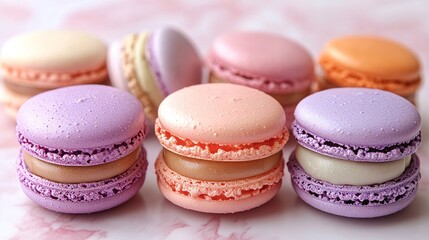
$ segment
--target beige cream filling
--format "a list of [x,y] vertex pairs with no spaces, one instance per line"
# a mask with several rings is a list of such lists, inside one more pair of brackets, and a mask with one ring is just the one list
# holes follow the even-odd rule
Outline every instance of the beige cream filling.
[[[290,105],[293,105],[297,103],[304,98],[310,93],[310,88],[306,90],[301,92],[296,93],[280,94],[272,94],[266,93],[276,99],[283,107]],[[230,83],[218,77],[211,73],[209,77],[209,83]]]
[[156,107],[160,104],[164,97],[159,88],[156,84],[155,78],[150,70],[149,64],[145,54],[147,49],[145,49],[148,39],[148,33],[143,33],[138,35],[138,37],[136,41],[135,50],[134,64],[136,73],[137,74],[137,78],[141,87],[148,95],[152,102]]
[[268,157],[261,159],[251,161],[231,162],[203,160],[182,156],[165,149],[164,148],[163,153],[165,163],[174,171],[184,176],[195,179],[211,181],[225,181],[241,179],[259,175],[269,171],[275,166],[282,157],[282,151]]
[[23,153],[23,158],[27,168],[30,172],[38,176],[55,182],[64,183],[80,183],[93,182],[108,179],[124,172],[130,168],[136,161],[141,151],[141,148],[139,148],[126,156],[115,161],[104,164],[91,166],[65,166],[49,163],[32,156],[24,150]]
[[401,175],[410,162],[411,156],[406,157],[398,160],[378,163],[374,162],[359,162],[334,158],[317,153],[298,145],[295,152],[297,160],[306,173],[315,178],[335,184],[354,185],[369,185],[382,183],[393,179]]

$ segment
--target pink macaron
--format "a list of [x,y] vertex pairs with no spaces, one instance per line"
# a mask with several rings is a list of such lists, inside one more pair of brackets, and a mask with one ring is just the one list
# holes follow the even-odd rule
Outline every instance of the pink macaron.
[[170,95],[161,103],[155,125],[155,132],[163,148],[155,164],[159,187],[164,196],[173,203],[184,208],[202,212],[217,213],[230,213],[248,210],[264,204],[274,197],[281,186],[284,164],[282,149],[289,137],[288,131],[285,126],[286,118],[282,107],[277,101],[265,93],[248,87],[231,84],[203,84],[182,89]]
[[287,125],[290,129],[290,125],[293,120],[293,112],[297,103],[310,93],[310,87],[315,78],[313,59],[308,52],[299,44],[285,37],[273,33],[259,32],[247,32],[234,32],[225,34],[215,39],[207,57],[207,65],[210,71],[209,83],[231,83],[238,84],[254,88],[262,91],[274,97],[283,107],[287,115],[288,120]]
[[120,41],[115,42],[110,45],[108,53],[108,67],[110,79],[113,86],[130,92],[137,97],[144,106],[145,114],[150,120],[154,121],[157,116],[157,110],[159,105],[164,98],[170,94],[184,87],[201,83],[202,73],[202,64],[200,58],[196,49],[190,41],[186,38],[184,34],[177,30],[169,27],[164,27],[151,32],[144,32],[137,34],[131,34],[125,37]]
[[147,132],[145,125],[145,118],[141,104],[134,96],[128,93],[108,86],[98,85],[82,85],[62,88],[42,93],[31,98],[22,105],[17,116],[17,133],[18,141],[21,146],[21,153],[18,159],[17,168],[20,184],[26,195],[41,206],[54,211],[65,213],[89,213],[106,210],[121,204],[129,199],[137,193],[144,182],[147,165],[146,152],[142,144]]

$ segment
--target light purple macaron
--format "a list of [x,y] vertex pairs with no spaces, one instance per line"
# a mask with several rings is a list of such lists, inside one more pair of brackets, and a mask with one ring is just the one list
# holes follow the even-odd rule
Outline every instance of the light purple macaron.
[[202,73],[202,64],[197,51],[192,44],[181,32],[169,27],[164,27],[151,32],[144,32],[137,34],[132,34],[125,37],[120,41],[112,43],[109,48],[108,59],[108,69],[111,82],[114,87],[126,90],[133,94],[140,100],[144,107],[146,116],[152,121],[156,118],[158,106],[163,99],[170,94],[182,88],[201,83]]
[[146,153],[142,143],[147,133],[143,108],[137,99],[132,95],[124,91],[103,85],[83,85],[53,90],[37,95],[26,102],[20,109],[17,116],[17,137],[22,149],[17,164],[17,169],[22,188],[27,195],[41,206],[58,212],[69,213],[89,213],[109,209],[126,201],[136,194],[144,182],[147,165]]
[[421,117],[413,105],[403,98],[392,93],[380,90],[360,88],[337,88],[319,92],[309,96],[299,103],[295,111],[295,120],[293,124],[293,133],[299,145],[289,159],[288,166],[294,187],[299,196],[307,203],[323,211],[342,216],[362,218],[367,218],[387,215],[401,210],[411,203],[415,196],[420,177],[418,156],[414,154],[421,142]]

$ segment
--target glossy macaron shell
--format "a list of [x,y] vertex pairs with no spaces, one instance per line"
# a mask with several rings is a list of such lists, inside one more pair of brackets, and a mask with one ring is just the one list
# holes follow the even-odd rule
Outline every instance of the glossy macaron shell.
[[247,87],[231,84],[203,84],[186,88],[170,95],[161,103],[158,113],[160,123],[164,129],[174,135],[184,139],[190,139],[197,142],[223,144],[240,144],[262,142],[273,137],[278,135],[283,131],[285,122],[285,115],[282,107],[275,99],[260,91]]
[[35,143],[48,148],[75,150],[99,148],[121,143],[137,135],[139,131],[144,131],[144,125],[145,119],[143,114],[141,105],[135,97],[123,91],[106,86],[98,85],[83,85],[79,86],[68,87],[46,92],[30,99],[20,108],[17,118],[17,131],[25,137]]
[[165,27],[154,31],[149,38],[147,44],[146,53],[153,75],[156,79],[159,87],[165,96],[186,86],[198,84],[201,82],[202,74],[202,64],[198,52],[191,42],[180,32],[172,28]]
[[218,65],[240,75],[253,78],[262,79],[266,79],[273,82],[282,82],[286,81],[295,82],[301,82],[302,88],[308,87],[314,73],[314,66],[313,61],[310,55],[305,49],[295,42],[279,35],[260,32],[233,32],[222,36],[216,39],[210,51],[208,58],[210,64]]
[[8,40],[2,47],[1,56],[0,60],[4,65],[22,69],[29,69],[34,72],[73,73],[96,69],[105,66],[106,52],[106,45],[96,37],[83,32],[68,30],[48,30],[18,35]]
[[404,81],[419,79],[420,64],[415,54],[409,49],[401,44],[391,40],[379,37],[371,36],[348,36],[335,39],[327,43],[321,55],[321,59],[332,62],[341,66],[360,73],[366,74],[385,79],[394,79]]
[[419,133],[421,125],[421,119],[415,107],[403,98],[392,93],[380,90],[360,88],[339,88],[322,91],[307,97],[300,102],[295,111],[296,122],[304,129],[317,136],[333,142],[358,146],[383,146],[407,142],[415,138]]

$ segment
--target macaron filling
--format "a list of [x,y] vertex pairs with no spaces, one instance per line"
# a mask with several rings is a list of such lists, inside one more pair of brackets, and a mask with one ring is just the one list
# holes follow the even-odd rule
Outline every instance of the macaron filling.
[[48,90],[49,89],[42,88],[30,87],[18,84],[5,80],[3,82],[3,87],[10,91],[11,91],[16,94],[22,95],[29,98],[30,97]]
[[163,157],[166,164],[170,169],[182,175],[190,178],[211,181],[226,181],[242,179],[255,176],[267,172],[275,167],[282,158],[282,151],[268,157],[261,159],[249,161],[239,161],[235,162],[227,161],[217,161],[203,160],[179,155],[164,148],[163,153]]
[[347,145],[331,141],[322,137],[320,137],[301,127],[297,121],[294,121],[292,128],[293,133],[298,143],[305,147],[313,150],[321,154],[333,157],[340,157],[348,160],[368,162],[368,161],[375,162],[391,161],[403,158],[412,154],[416,151],[421,142],[421,134],[420,130],[416,136],[408,141],[385,146],[363,146]]
[[177,136],[175,136],[161,126],[159,119],[157,119],[155,123],[155,133],[163,146],[169,150],[179,154],[198,158],[219,161],[242,161],[260,159],[274,154],[281,150],[288,139],[290,135],[285,127],[278,135],[264,141],[245,144],[222,144],[210,143],[196,142],[189,139],[185,139]]
[[228,181],[210,181],[190,178],[182,175],[174,171],[167,166],[164,160],[163,153],[161,153],[156,161],[155,166],[159,182],[172,191],[182,195],[198,199],[222,201],[231,200],[243,199],[258,195],[278,186],[281,182],[283,174],[284,160],[278,161],[274,168],[263,174],[243,179]]
[[35,157],[23,150],[22,157],[28,171],[37,176],[59,183],[76,183],[93,182],[108,179],[118,175],[124,172],[134,165],[141,152],[141,148],[138,148],[128,155],[109,163],[91,166],[65,166],[49,163]]
[[317,153],[298,145],[295,151],[296,159],[305,172],[314,178],[334,184],[351,185],[366,185],[379,184],[396,178],[400,176],[408,166],[412,156],[407,156],[401,159],[387,162],[359,162],[335,158]]
[[88,166],[102,164],[114,161],[122,156],[127,155],[134,151],[142,142],[146,135],[147,131],[146,126],[133,137],[120,143],[93,149],[59,149],[46,147],[34,142],[27,138],[17,129],[17,135],[18,141],[22,148],[30,154],[44,161],[59,165],[72,166]]
[[[146,33],[131,35],[125,38],[122,43],[122,67],[124,70],[125,78],[127,79],[130,92],[132,93],[143,103],[146,116],[150,117],[154,119],[157,115],[156,110],[158,106],[164,97],[159,89],[149,68],[148,62],[145,55],[148,35]],[[142,67],[135,67],[137,66],[144,66]]]

